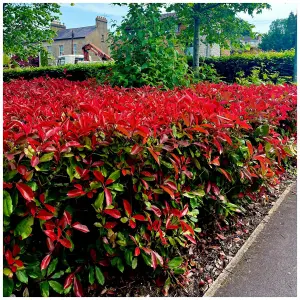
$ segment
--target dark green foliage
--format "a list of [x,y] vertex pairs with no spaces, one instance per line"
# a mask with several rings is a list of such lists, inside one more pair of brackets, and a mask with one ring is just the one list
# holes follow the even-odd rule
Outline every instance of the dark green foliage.
[[48,53],[44,48],[40,53],[40,60],[41,66],[46,67],[44,66],[48,66]]
[[105,78],[111,70],[112,63],[94,63],[90,64],[79,64],[73,65],[55,66],[51,66],[35,68],[23,68],[4,70],[3,73],[3,81],[7,82],[14,79],[22,78],[28,80],[38,77],[43,77],[47,76],[53,78],[66,78],[72,81],[82,81],[89,78],[101,78],[101,81],[106,79]]
[[[230,83],[234,82],[236,77],[238,77],[238,72],[244,71],[246,77],[247,76],[251,75],[251,71],[256,67],[259,67],[263,74],[266,70],[268,73],[272,73],[279,72],[279,77],[288,77],[285,79],[291,80],[291,76],[293,75],[293,61],[295,53],[294,50],[291,50],[278,53],[274,52],[270,52],[255,54],[245,54],[228,56],[207,58],[204,61],[205,63],[213,65],[217,72],[221,77],[223,81],[230,82]],[[189,65],[192,66],[192,60],[193,59],[189,58]]]

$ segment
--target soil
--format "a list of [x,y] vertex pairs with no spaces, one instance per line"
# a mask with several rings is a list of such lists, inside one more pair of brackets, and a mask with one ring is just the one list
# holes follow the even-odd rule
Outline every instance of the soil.
[[[247,205],[245,213],[231,218],[227,225],[223,222],[212,222],[207,224],[203,224],[201,233],[199,235],[201,239],[184,253],[180,253],[180,256],[192,266],[188,284],[181,286],[171,286],[168,292],[168,296],[173,297],[202,297],[207,290],[217,278],[242,246],[251,234],[267,214],[287,186],[296,180],[295,171],[289,172],[282,176],[281,182],[273,191],[268,193],[260,198]],[[95,296],[103,296],[144,297],[159,297],[163,296],[162,287],[158,287],[155,281],[155,277],[151,268],[144,267],[144,269],[138,269],[133,272],[124,274],[120,278],[119,274],[112,275],[110,279],[99,295],[98,290]]]

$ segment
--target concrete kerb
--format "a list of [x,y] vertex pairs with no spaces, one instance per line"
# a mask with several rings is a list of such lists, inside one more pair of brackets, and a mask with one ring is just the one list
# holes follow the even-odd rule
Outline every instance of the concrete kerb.
[[273,207],[270,210],[268,214],[260,223],[237,253],[223,271],[213,283],[206,292],[203,297],[213,297],[217,291],[228,278],[232,274],[233,270],[241,260],[249,248],[255,241],[260,233],[268,222],[271,217],[278,209],[288,193],[290,192],[292,187],[297,183],[294,182],[289,185],[277,200]]

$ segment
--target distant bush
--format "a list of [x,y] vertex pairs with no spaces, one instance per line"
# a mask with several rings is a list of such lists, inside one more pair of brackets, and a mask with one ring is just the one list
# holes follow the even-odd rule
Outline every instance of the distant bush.
[[[279,52],[266,52],[254,54],[250,53],[237,54],[229,56],[216,57],[206,58],[201,60],[201,63],[208,64],[212,65],[216,70],[218,74],[222,79],[224,81],[231,83],[235,82],[235,78],[238,77],[238,72],[244,72],[244,76],[250,76],[252,72],[253,68],[259,67],[263,73],[269,72],[267,73],[269,74],[278,72],[280,77],[291,81],[293,73],[293,62],[295,51],[290,49],[289,51]],[[192,66],[192,60],[193,59],[189,58],[189,65]]]
[[39,77],[62,78],[66,78],[72,81],[81,81],[85,80],[89,78],[100,78],[101,80],[105,80],[105,75],[109,73],[113,64],[112,62],[104,62],[106,63],[98,62],[100,63],[82,64],[72,64],[61,66],[32,67],[25,68],[21,68],[9,69],[3,71],[3,81],[7,82],[14,79],[18,79],[22,78],[26,80],[33,79]]

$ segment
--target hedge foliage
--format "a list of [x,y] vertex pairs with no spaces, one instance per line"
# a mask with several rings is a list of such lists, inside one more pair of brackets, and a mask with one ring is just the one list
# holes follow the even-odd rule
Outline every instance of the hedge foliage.
[[[288,77],[287,79],[291,80],[293,73],[294,64],[294,60],[295,50],[288,50],[290,51],[278,52],[264,52],[256,54],[240,54],[228,56],[217,57],[207,58],[203,60],[203,63],[212,64],[213,66],[224,81],[232,83],[235,82],[235,78],[238,77],[238,72],[243,71],[245,74],[245,76],[249,76],[253,68],[257,67],[261,68],[261,71],[267,70],[269,73],[273,73],[278,72],[280,77]],[[192,61],[189,59],[189,63],[191,66]]]
[[215,217],[242,213],[249,201],[278,183],[280,174],[284,173],[286,164],[295,157],[296,133],[296,87],[291,85],[279,86],[245,86],[218,84],[199,84],[190,88],[162,91],[154,88],[124,89],[96,85],[94,81],[73,82],[63,79],[47,79],[39,78],[32,81],[21,80],[4,83],[4,193],[4,295],[56,296],[60,295],[99,296],[105,283],[116,270],[128,275],[137,268],[152,272],[165,295],[172,284],[187,284],[192,273],[191,266],[178,253],[196,243],[200,231],[199,222],[208,214]]
[[13,79],[22,79],[28,80],[33,79],[39,77],[45,77],[47,76],[51,78],[66,78],[72,81],[81,81],[85,80],[89,78],[95,78],[100,77],[109,73],[111,69],[113,63],[107,62],[98,62],[100,63],[80,64],[70,64],[62,66],[31,67],[24,68],[4,69],[3,72],[3,79],[5,83]]

